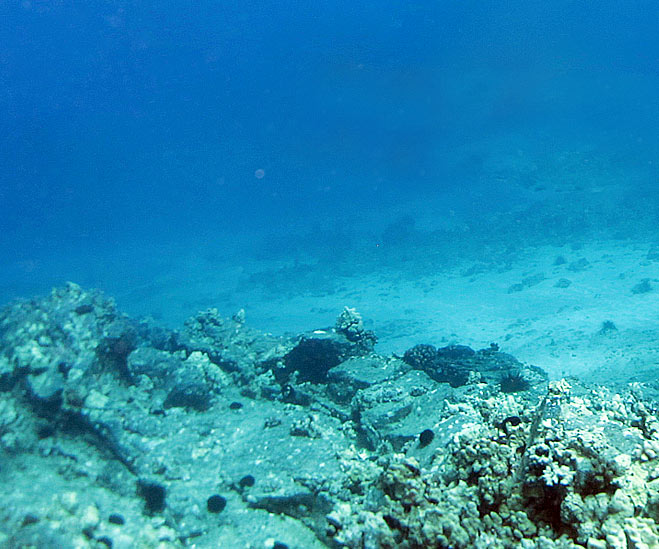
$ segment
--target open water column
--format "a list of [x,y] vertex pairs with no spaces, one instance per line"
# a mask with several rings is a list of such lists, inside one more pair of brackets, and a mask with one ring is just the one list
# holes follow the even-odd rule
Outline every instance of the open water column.
[[659,547],[659,192],[659,5],[653,0],[583,2],[579,0],[489,2],[324,0],[306,5],[265,0],[175,2],[6,0],[0,7],[0,410],[0,548],[472,549],[647,549]]

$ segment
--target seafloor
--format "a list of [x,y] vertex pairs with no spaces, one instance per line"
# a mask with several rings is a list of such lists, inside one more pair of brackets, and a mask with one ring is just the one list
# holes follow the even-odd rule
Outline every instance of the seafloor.
[[193,241],[117,241],[33,255],[17,251],[0,272],[0,299],[43,294],[55,279],[61,282],[47,297],[12,300],[0,313],[0,546],[73,548],[206,547],[269,549],[329,547],[369,548],[572,547],[637,549],[659,547],[659,421],[658,417],[659,305],[659,206],[643,198],[642,185],[627,185],[631,173],[588,153],[559,154],[560,162],[497,161],[481,175],[481,189],[459,189],[465,210],[448,211],[443,197],[337,216],[334,225],[289,227],[281,234],[197,235]]
[[[479,350],[457,343],[440,346],[418,343],[399,355],[374,352],[377,338],[354,309],[338,310],[333,325],[292,336],[272,336],[250,328],[241,309],[228,319],[211,309],[197,314],[176,331],[124,316],[105,295],[69,283],[46,297],[13,302],[0,314],[0,448],[3,495],[0,505],[0,545],[7,547],[97,547],[357,548],[581,547],[638,549],[659,546],[659,421],[656,415],[656,377],[628,371],[636,381],[611,387],[570,378],[551,381],[543,369],[520,362],[493,342]],[[599,337],[606,337],[616,330],[612,322],[601,326]]]

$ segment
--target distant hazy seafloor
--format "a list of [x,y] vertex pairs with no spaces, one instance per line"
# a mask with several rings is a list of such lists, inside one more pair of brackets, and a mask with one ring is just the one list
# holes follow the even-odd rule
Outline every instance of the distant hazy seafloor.
[[[550,381],[546,372],[503,352],[495,342],[476,350],[457,342],[440,347],[421,340],[399,356],[375,353],[377,338],[354,309],[338,310],[335,324],[284,338],[250,329],[242,310],[225,319],[212,309],[197,314],[176,331],[125,316],[105,295],[70,284],[45,297],[13,302],[0,313],[0,484],[0,543],[3,547],[112,548],[158,547],[295,548],[332,547],[371,548],[571,547],[640,549],[659,546],[659,385],[654,374],[632,373],[610,386],[569,378]],[[603,334],[616,330],[613,323],[601,326]]]

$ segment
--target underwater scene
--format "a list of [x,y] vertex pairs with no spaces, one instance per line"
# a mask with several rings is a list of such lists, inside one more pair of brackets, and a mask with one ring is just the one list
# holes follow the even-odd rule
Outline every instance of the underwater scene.
[[146,0],[3,0],[0,14],[0,548],[446,549],[659,549],[659,2],[655,0],[400,1]]

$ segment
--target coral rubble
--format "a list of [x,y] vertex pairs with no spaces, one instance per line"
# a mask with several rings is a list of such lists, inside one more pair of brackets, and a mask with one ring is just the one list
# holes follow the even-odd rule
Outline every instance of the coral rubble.
[[202,312],[175,332],[126,317],[103,294],[70,284],[45,298],[13,303],[0,312],[0,472],[5,490],[1,504],[0,545],[10,547],[251,547],[446,548],[495,547],[619,549],[659,547],[659,423],[654,402],[639,382],[614,390],[569,379],[550,382],[541,368],[523,364],[494,345],[478,351],[464,346],[416,345],[402,357],[377,355],[374,336],[354,309],[345,308],[334,326],[292,337],[275,337],[248,328],[243,310],[227,320],[213,310]]

